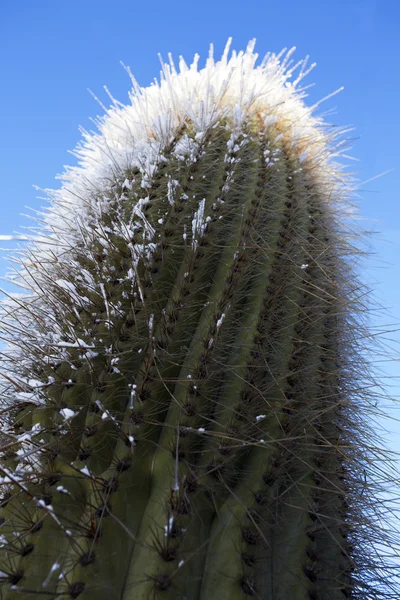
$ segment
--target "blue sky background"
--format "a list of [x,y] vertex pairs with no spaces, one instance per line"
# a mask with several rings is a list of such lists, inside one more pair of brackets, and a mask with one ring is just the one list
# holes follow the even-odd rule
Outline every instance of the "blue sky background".
[[[158,51],[166,59],[169,51],[177,59],[181,53],[189,63],[198,51],[203,65],[211,41],[215,46],[215,56],[219,57],[229,36],[233,36],[233,48],[241,50],[253,36],[257,38],[256,49],[260,55],[295,45],[297,60],[308,54],[319,64],[307,80],[316,84],[309,92],[311,103],[344,85],[344,91],[322,106],[322,111],[338,107],[338,112],[329,119],[339,125],[351,124],[355,128],[352,155],[360,161],[349,164],[362,182],[393,168],[389,174],[361,186],[359,193],[359,210],[366,227],[379,231],[371,245],[376,255],[366,261],[362,277],[375,288],[375,298],[388,310],[371,315],[372,324],[380,330],[400,328],[400,154],[399,83],[398,78],[400,5],[398,0],[322,0],[251,1],[203,0],[199,2],[179,1],[69,0],[65,2],[50,0],[14,0],[0,4],[0,78],[2,90],[0,97],[0,234],[9,234],[30,223],[19,214],[43,204],[32,184],[43,188],[59,186],[54,176],[63,171],[63,165],[76,163],[70,153],[80,138],[78,125],[93,129],[90,119],[102,111],[88,92],[88,87],[108,105],[108,99],[102,87],[105,83],[116,98],[125,103],[130,82],[119,61],[129,65],[140,85],[147,86],[159,73]],[[400,426],[395,420],[400,414],[391,406],[389,422],[384,423],[391,433],[387,438],[392,449],[400,450]],[[400,362],[398,353],[396,361],[382,363],[389,377],[400,377]],[[393,396],[400,396],[400,385],[393,379],[385,379],[385,387]],[[389,336],[397,353],[400,340],[399,331],[393,331]],[[0,276],[6,272],[6,262],[0,259]],[[11,248],[13,243],[0,241],[0,246]]]

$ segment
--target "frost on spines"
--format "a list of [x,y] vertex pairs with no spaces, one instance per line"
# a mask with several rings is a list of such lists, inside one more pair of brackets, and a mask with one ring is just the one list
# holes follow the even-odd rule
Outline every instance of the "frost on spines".
[[220,62],[209,56],[206,67],[163,65],[161,82],[144,90],[134,82],[130,107],[115,102],[97,122],[99,133],[85,133],[76,153],[80,164],[66,170],[60,190],[48,192],[52,204],[40,217],[43,232],[16,256],[18,282],[30,292],[3,301],[1,329],[8,344],[1,358],[2,430],[0,544],[0,588],[6,600],[23,597],[119,598],[266,599],[397,598],[396,585],[389,577],[390,561],[376,551],[379,544],[398,551],[389,533],[375,525],[383,519],[378,486],[392,479],[391,463],[374,438],[366,416],[371,414],[371,378],[361,352],[370,343],[363,319],[365,307],[355,269],[358,253],[347,217],[349,188],[338,163],[344,130],[330,129],[304,102],[300,83],[307,72],[306,62],[291,63],[292,50],[282,56],[269,55],[257,67],[253,41],[244,52],[229,54],[229,43]]

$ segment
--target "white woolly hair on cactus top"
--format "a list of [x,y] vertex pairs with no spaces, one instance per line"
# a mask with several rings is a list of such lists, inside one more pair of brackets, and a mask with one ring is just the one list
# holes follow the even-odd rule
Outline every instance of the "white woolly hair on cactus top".
[[[238,130],[246,119],[257,113],[267,127],[275,123],[282,133],[300,152],[301,158],[314,168],[314,175],[331,186],[335,185],[340,166],[331,159],[340,154],[341,143],[333,145],[332,141],[350,129],[336,128],[332,132],[320,117],[312,116],[315,108],[342,89],[342,87],[312,106],[304,104],[305,90],[299,84],[314,67],[315,63],[307,67],[308,57],[295,63],[290,59],[296,49],[284,50],[278,54],[268,53],[257,67],[258,54],[254,52],[255,40],[249,42],[245,51],[228,53],[233,39],[229,38],[220,61],[214,61],[212,43],[204,69],[198,69],[199,55],[196,54],[190,68],[180,56],[178,73],[170,54],[170,64],[165,64],[160,57],[162,68],[160,80],[145,88],[139,86],[129,68],[124,66],[131,79],[133,88],[129,95],[131,104],[126,106],[115,100],[105,87],[113,105],[108,109],[99,101],[106,114],[94,120],[99,132],[89,132],[81,128],[83,139],[72,153],[78,158],[78,166],[66,167],[65,173],[57,177],[64,182],[59,190],[44,189],[51,204],[44,219],[46,231],[54,234],[60,243],[75,227],[70,215],[82,215],[85,211],[85,205],[93,203],[93,193],[100,193],[116,175],[133,166],[140,166],[144,177],[144,189],[156,167],[157,158],[183,121],[188,120],[198,135],[197,139],[221,117],[226,117],[232,124],[232,128]],[[0,239],[9,240],[12,236],[3,235]],[[24,236],[18,235],[15,239],[24,240]],[[56,238],[51,248],[55,251]]]
[[303,158],[307,158],[320,166],[320,177],[332,176],[332,165],[328,163],[335,153],[331,145],[332,138],[343,134],[343,130],[328,133],[324,122],[311,114],[319,104],[342,89],[337,90],[310,108],[302,101],[306,94],[299,84],[314,67],[315,63],[307,68],[307,58],[294,64],[291,57],[295,49],[284,50],[278,55],[267,53],[260,65],[255,66],[258,56],[254,51],[255,40],[250,41],[245,51],[233,52],[228,59],[231,37],[225,47],[221,60],[214,62],[212,43],[205,68],[198,70],[199,55],[195,55],[193,62],[189,68],[183,58],[179,58],[179,73],[170,54],[170,64],[165,64],[160,57],[162,68],[160,80],[145,89],[139,86],[129,68],[125,67],[131,79],[133,88],[129,95],[132,105],[124,106],[110,95],[113,105],[108,109],[103,106],[106,114],[95,121],[100,133],[89,133],[82,130],[84,140],[74,151],[80,166],[68,169],[62,178],[66,183],[61,191],[50,194],[58,203],[67,205],[76,204],[76,198],[93,190],[87,186],[100,187],[114,172],[116,164],[121,171],[134,164],[146,165],[150,177],[157,155],[173,136],[176,129],[185,119],[189,119],[200,136],[220,118],[226,116],[232,123],[233,127],[239,129],[246,118],[256,113],[263,119],[266,127],[275,122],[281,124],[286,136],[303,149]]

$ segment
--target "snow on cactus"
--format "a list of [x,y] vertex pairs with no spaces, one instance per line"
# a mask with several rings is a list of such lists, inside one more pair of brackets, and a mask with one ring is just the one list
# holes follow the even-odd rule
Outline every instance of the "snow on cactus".
[[0,363],[2,415],[0,549],[0,592],[3,599],[31,598],[233,600],[237,598],[288,599],[397,598],[399,589],[391,578],[390,529],[384,529],[379,487],[391,480],[391,465],[370,428],[371,380],[361,352],[367,346],[360,287],[354,272],[358,251],[352,244],[349,221],[351,186],[339,163],[345,130],[328,127],[304,101],[303,79],[311,69],[304,61],[292,63],[292,51],[267,55],[257,67],[253,41],[244,52],[229,54],[230,40],[217,63],[211,49],[205,68],[199,70],[197,54],[190,68],[180,57],[178,73],[173,62],[162,64],[161,81],[142,89],[127,68],[133,84],[129,107],[115,100],[97,124],[99,133],[83,132],[83,140],[75,152],[79,165],[66,170],[60,190],[47,190],[51,205],[40,215],[41,229],[15,257],[18,269],[12,280],[26,291],[2,301],[1,328],[6,344]]

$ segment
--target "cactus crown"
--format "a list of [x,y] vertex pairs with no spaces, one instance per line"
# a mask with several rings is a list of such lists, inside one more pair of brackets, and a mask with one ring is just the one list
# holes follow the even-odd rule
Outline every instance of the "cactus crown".
[[265,599],[397,598],[399,592],[390,572],[397,547],[386,526],[380,488],[392,481],[394,471],[371,426],[375,400],[369,368],[362,357],[368,334],[364,315],[365,291],[355,276],[360,249],[353,244],[351,185],[340,164],[345,129],[331,128],[304,103],[305,91],[299,84],[311,69],[305,60],[292,64],[292,51],[267,55],[257,67],[253,41],[244,52],[229,54],[229,41],[219,62],[214,62],[211,48],[205,69],[198,70],[198,55],[189,68],[181,57],[178,74],[172,61],[162,65],[161,82],[141,89],[128,69],[133,85],[129,107],[115,101],[96,122],[99,133],[83,132],[83,141],[75,151],[80,164],[66,170],[60,190],[46,190],[51,206],[37,217],[41,227],[15,258],[16,272],[11,279],[26,291],[3,300],[0,325],[7,347],[2,350],[0,369],[2,415],[0,588],[3,598],[141,598],[232,599],[252,596]]

